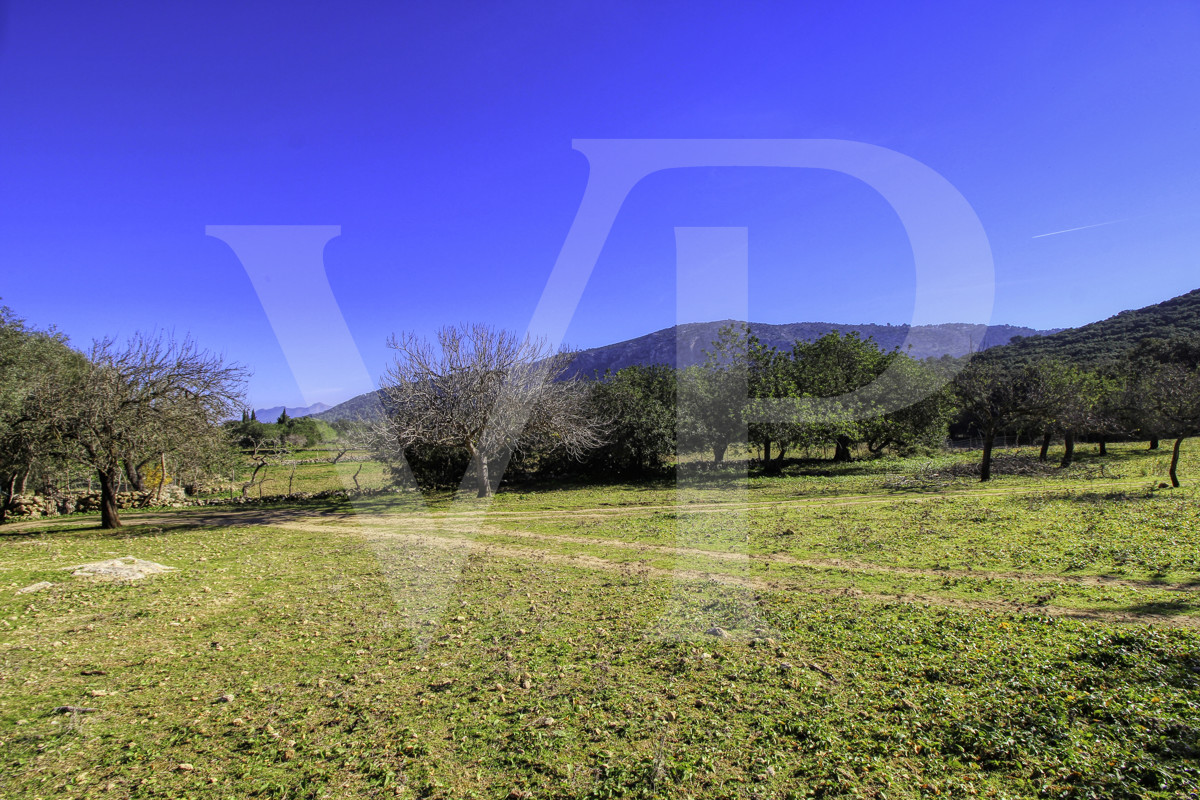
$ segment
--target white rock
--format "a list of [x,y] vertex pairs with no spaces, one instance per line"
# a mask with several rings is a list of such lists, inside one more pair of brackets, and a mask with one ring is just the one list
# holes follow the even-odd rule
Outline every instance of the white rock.
[[63,568],[65,570],[71,570],[74,577],[94,578],[112,580],[139,580],[149,575],[172,571],[176,568],[128,556],[126,557]]

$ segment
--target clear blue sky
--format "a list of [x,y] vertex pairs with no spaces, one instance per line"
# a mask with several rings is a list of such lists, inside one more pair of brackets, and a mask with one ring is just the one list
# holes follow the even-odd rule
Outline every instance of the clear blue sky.
[[[379,374],[387,334],[469,320],[525,330],[584,192],[588,162],[570,147],[574,138],[838,138],[884,146],[921,161],[948,179],[974,207],[992,244],[997,279],[994,321],[1042,328],[1078,325],[1200,287],[1200,6],[1195,2],[932,3],[349,3],[97,3],[40,1],[5,3],[0,59],[0,298],[30,322],[63,328],[76,344],[158,327],[183,332],[255,369],[249,400],[262,406],[302,399],[248,278],[230,248],[203,232],[212,224],[323,224],[343,226],[324,254],[331,285],[369,369]],[[758,321],[906,322],[913,312],[913,257],[896,216],[874,191],[844,175],[816,170],[696,169],[659,173],[640,183],[624,205],[567,336],[570,344],[593,347],[674,324],[674,226],[748,226],[751,316]],[[368,387],[347,385],[323,400],[334,403]]]

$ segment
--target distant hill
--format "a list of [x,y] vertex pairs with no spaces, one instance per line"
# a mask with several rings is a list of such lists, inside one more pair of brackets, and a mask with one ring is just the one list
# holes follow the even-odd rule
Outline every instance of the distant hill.
[[1173,335],[1200,334],[1200,288],[1164,302],[1134,310],[1127,310],[1103,320],[1040,337],[1019,340],[989,352],[986,358],[1006,361],[1058,358],[1087,366],[1118,358],[1143,340],[1149,338],[1167,338]]
[[[871,337],[885,350],[903,348],[911,332],[911,348],[905,352],[917,359],[947,355],[960,356],[1008,343],[1015,337],[1036,337],[1055,332],[1007,325],[986,326],[960,323],[921,326],[807,322],[784,324],[749,323],[750,330],[766,345],[787,351],[795,341],[811,342],[834,330],[844,334],[854,331],[864,338]],[[619,343],[579,351],[567,374],[589,377],[636,364],[662,364],[684,368],[702,363],[722,327],[742,324],[732,320],[683,324]],[[677,364],[677,338],[683,344]]]
[[[289,417],[295,418],[307,416],[315,416],[333,407],[319,402],[307,407],[286,407]],[[285,406],[278,406],[269,408],[255,410],[255,416],[260,422],[273,423],[284,410]]]
[[[741,323],[729,320],[701,323],[688,323],[615,344],[579,351],[567,371],[568,376],[590,377],[637,364],[647,365],[658,364],[686,367],[703,363],[705,356],[722,327]],[[959,356],[1004,344],[1016,337],[1035,337],[1054,332],[1007,325],[981,326],[960,322],[912,328],[912,348],[906,352],[918,359],[948,355]],[[911,332],[908,325],[845,324],[811,322],[784,324],[751,323],[750,328],[766,345],[789,350],[795,341],[812,341],[834,330],[844,334],[854,330],[864,337],[871,337],[885,350],[902,347]],[[344,419],[371,419],[379,413],[377,393],[369,392],[312,416],[328,422]],[[684,340],[684,356],[677,365],[676,336]]]
[[378,393],[373,391],[356,396],[351,399],[326,410],[312,415],[316,419],[331,423],[341,419],[360,420],[370,420],[378,417],[380,407]]

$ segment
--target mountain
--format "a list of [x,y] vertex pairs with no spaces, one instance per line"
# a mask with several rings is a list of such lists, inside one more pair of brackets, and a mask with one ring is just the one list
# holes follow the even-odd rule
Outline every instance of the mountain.
[[[1008,343],[1015,337],[1035,337],[1054,332],[1007,325],[988,326],[959,323],[919,326],[806,322],[785,324],[749,323],[749,329],[766,345],[788,351],[795,341],[811,342],[834,330],[844,334],[854,331],[864,338],[871,337],[885,350],[900,348],[916,359],[947,355],[959,356]],[[707,351],[723,326],[743,324],[732,320],[701,323],[688,323],[615,344],[579,351],[568,370],[568,375],[587,377],[637,364],[663,364],[683,368],[704,363]],[[683,345],[677,362],[677,340]]]
[[326,410],[312,415],[316,419],[331,423],[341,419],[360,420],[370,420],[378,417],[380,408],[378,393],[373,391],[356,396],[351,399]]
[[[926,326],[818,323],[810,322],[785,324],[751,323],[749,327],[765,344],[788,350],[796,340],[812,341],[835,329],[844,334],[854,330],[864,337],[871,337],[885,350],[904,346],[907,339],[912,346],[905,351],[915,358],[938,357],[948,354],[958,356],[1005,344],[1015,337],[1035,337],[1054,332],[1007,325],[982,326],[963,323],[950,323]],[[710,348],[722,326],[741,324],[730,320],[702,323],[690,323],[665,329],[630,340],[578,352],[567,370],[567,376],[589,377],[636,364],[665,364],[685,367],[703,363],[706,349]],[[379,412],[377,393],[369,392],[312,416],[328,422],[344,419],[370,419]],[[685,350],[680,364],[676,361],[676,336],[683,340]]]
[[[319,402],[310,406],[304,407],[286,407],[288,416],[295,418],[307,416],[315,416],[333,407],[323,403]],[[255,416],[260,422],[273,423],[284,410],[284,405],[270,408],[255,410]]]
[[1106,319],[1036,338],[1018,340],[988,352],[988,359],[1011,361],[1056,358],[1087,366],[1118,358],[1145,339],[1200,334],[1200,288],[1166,301],[1139,309],[1123,311]]

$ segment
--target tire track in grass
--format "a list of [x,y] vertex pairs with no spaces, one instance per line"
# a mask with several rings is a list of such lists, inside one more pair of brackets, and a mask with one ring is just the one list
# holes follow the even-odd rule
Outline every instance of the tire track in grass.
[[[510,532],[502,529],[431,528],[427,523],[424,529],[396,530],[394,525],[325,525],[288,522],[270,527],[307,532],[336,532],[356,535],[375,546],[402,541],[411,546],[460,551],[474,550],[492,556],[621,573],[630,576],[716,583],[758,590],[795,591],[829,597],[852,598],[888,604],[900,603],[982,611],[994,613],[1035,613],[1041,615],[1125,624],[1156,624],[1200,631],[1200,619],[1188,616],[1146,613],[1140,614],[994,600],[973,600],[940,595],[879,593],[868,592],[852,587],[835,588],[815,586],[781,578],[748,578],[715,571],[688,569],[666,569],[642,563],[617,561],[592,554],[564,553],[546,549],[472,540],[471,536],[479,534],[507,536]],[[726,561],[747,559],[741,554],[656,546],[641,546],[646,550]],[[614,546],[636,551],[640,548],[622,540],[607,540]],[[813,569],[829,568],[829,565],[807,564],[795,559],[797,567]],[[530,534],[531,539],[557,538],[541,534]],[[890,572],[887,567],[869,569],[873,572]],[[761,563],[771,558],[754,558],[752,562]],[[598,541],[585,539],[581,543],[595,545]],[[838,569],[850,569],[839,564]]]
[[[1113,587],[1184,592],[1200,595],[1200,582],[1175,583],[1094,576],[1080,576],[982,570],[937,569],[897,566],[837,558],[801,558],[780,554],[749,554],[733,551],[639,543],[621,539],[543,533],[491,526],[476,528],[440,525],[433,529],[426,525],[421,528],[467,535],[476,534],[527,539],[573,545],[605,546],[666,555],[682,555],[726,560],[827,569],[831,568],[867,573],[896,574],[935,578],[999,579],[1050,585],[1071,584],[1094,587]],[[390,523],[376,525],[360,517],[356,524],[368,529],[389,527]]]

